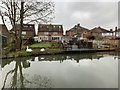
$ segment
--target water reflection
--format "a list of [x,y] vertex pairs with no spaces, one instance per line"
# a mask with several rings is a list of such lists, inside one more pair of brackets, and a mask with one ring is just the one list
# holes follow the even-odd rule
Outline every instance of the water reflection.
[[[75,54],[61,55],[53,55],[52,57],[50,56],[40,56],[38,60],[41,61],[60,61],[61,64],[62,62],[69,59],[70,60],[75,60],[78,64],[80,60],[84,59],[88,59],[93,60],[94,59],[98,59],[98,60],[104,56],[102,55],[98,55],[94,53],[88,53],[90,54],[86,53],[88,54]],[[34,60],[35,60],[35,59],[34,58]]]
[[[91,61],[95,59],[97,60],[101,60],[99,59],[104,58],[105,53],[90,53],[84,54],[80,53],[82,54],[74,54],[58,55],[44,55],[37,57],[22,58],[8,59],[3,59],[2,62],[2,69],[6,68],[10,68],[5,70],[4,69],[5,73],[3,77],[3,85],[2,89],[7,88],[5,87],[14,88],[30,88],[28,87],[35,88],[41,88],[41,87],[43,88],[48,87],[46,88],[54,87],[54,84],[51,78],[47,76],[40,74],[36,74],[32,73],[32,70],[31,73],[26,73],[26,70],[29,70],[30,67],[32,67],[32,63],[36,61],[38,62],[36,63],[44,61],[49,61],[51,62],[56,61],[60,63],[62,63],[67,60],[71,60],[71,61],[73,60],[77,62],[75,63],[80,63],[80,60],[91,60]],[[117,58],[115,53],[110,53],[110,55],[115,56],[113,57]],[[6,67],[11,65],[15,65],[14,66],[10,66],[13,68]],[[41,66],[37,66],[38,68]],[[75,71],[74,68],[73,71]]]
[[[37,88],[42,87],[42,88],[45,87],[50,88],[52,85],[51,80],[46,77],[38,75],[34,75],[32,78],[28,79],[27,79],[29,75],[25,76],[27,75],[23,75],[23,69],[25,69],[29,68],[31,64],[30,61],[31,60],[35,59],[34,58],[26,60],[26,58],[22,58],[20,61],[20,59],[16,60],[17,59],[12,60],[12,59],[7,60],[3,60],[2,67],[3,68],[8,64],[9,64],[13,61],[15,62],[15,66],[14,69],[13,69],[6,73],[3,83],[3,85],[2,90],[5,88],[6,84],[6,83],[8,84],[7,87],[12,88],[20,88],[37,87],[35,88],[39,87]],[[8,78],[10,74],[12,75],[11,80],[9,84],[7,82],[7,78]]]

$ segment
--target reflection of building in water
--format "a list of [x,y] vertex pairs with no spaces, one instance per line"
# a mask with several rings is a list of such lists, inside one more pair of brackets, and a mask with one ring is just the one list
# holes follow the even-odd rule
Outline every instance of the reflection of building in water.
[[60,61],[61,64],[64,60],[69,60],[67,59],[72,60],[76,60],[78,64],[79,62],[79,60],[86,59],[91,59],[89,60],[98,59],[98,60],[104,56],[102,55],[98,55],[94,53],[89,53],[85,54],[79,53],[81,54],[71,54],[61,55],[63,56],[59,55],[51,55],[53,56],[49,55],[39,56],[38,59],[38,61]]
[[117,52],[114,57],[114,59],[116,59],[120,60],[120,53],[118,52]]

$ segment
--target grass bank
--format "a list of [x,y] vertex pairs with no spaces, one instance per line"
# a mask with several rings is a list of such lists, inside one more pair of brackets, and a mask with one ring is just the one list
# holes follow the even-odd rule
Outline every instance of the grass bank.
[[[23,46],[22,49],[23,50],[17,51],[15,52],[10,49],[13,48],[9,46],[9,50],[8,47],[4,49],[3,50],[2,58],[9,58],[24,57],[34,56],[43,55],[53,55],[51,54],[55,55],[53,54],[58,54],[62,53],[62,51],[60,47],[59,46],[58,42],[40,42],[42,43],[37,43],[30,45],[29,44],[29,48],[30,48],[34,51],[30,52],[27,52],[26,49],[27,46]],[[41,48],[45,48],[45,51],[41,52],[43,51],[40,51]]]
[[5,58],[11,58],[24,57],[34,56],[43,55],[53,55],[62,53],[62,50],[58,49],[45,49],[45,51],[41,52],[40,49],[33,49],[33,51],[31,52],[27,52],[24,50],[19,51],[15,52],[11,52],[5,55],[2,55],[3,60]]

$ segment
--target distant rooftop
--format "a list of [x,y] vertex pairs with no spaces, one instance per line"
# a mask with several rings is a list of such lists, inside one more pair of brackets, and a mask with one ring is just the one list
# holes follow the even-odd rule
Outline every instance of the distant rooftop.
[[76,25],[72,28],[69,30],[68,31],[81,32],[89,31],[90,30],[81,26],[79,25],[81,24],[78,24]]

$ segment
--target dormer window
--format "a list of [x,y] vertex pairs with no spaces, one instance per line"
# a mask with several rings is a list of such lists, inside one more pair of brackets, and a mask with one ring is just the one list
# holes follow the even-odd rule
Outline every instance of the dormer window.
[[46,35],[50,34],[48,32],[44,32],[45,36]]
[[48,25],[47,28],[49,28]]
[[42,28],[44,26],[40,25],[39,27]]
[[56,26],[53,26],[54,29]]
[[53,32],[54,35],[58,34],[58,32]]

